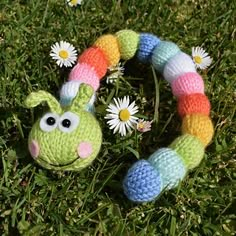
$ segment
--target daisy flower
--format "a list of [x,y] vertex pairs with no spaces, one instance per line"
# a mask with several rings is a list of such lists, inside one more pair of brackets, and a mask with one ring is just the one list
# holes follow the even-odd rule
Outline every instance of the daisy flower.
[[196,66],[196,68],[205,69],[211,64],[212,60],[212,59],[208,54],[203,48],[199,47],[193,47],[192,50],[192,57],[194,62]]
[[151,125],[153,121],[144,121],[144,119],[139,119],[136,127],[138,131],[143,133],[151,130]]
[[133,101],[130,105],[130,100],[128,96],[126,96],[122,99],[114,99],[114,104],[109,104],[108,108],[106,109],[108,113],[105,117],[105,119],[109,119],[109,121],[107,122],[110,127],[109,128],[114,130],[113,134],[114,133],[119,132],[122,136],[126,136],[127,132],[127,129],[129,133],[134,127],[134,124],[136,124],[138,118],[134,116],[133,115],[138,112],[138,108]]
[[118,64],[114,66],[110,66],[108,69],[108,71],[109,75],[107,76],[106,81],[107,85],[109,83],[114,83],[116,79],[117,79],[123,76],[124,72],[124,67],[120,64],[122,63],[118,63]]
[[74,46],[67,42],[61,41],[58,43],[57,41],[53,46],[52,44],[51,49],[50,56],[55,60],[56,60],[57,65],[61,67],[63,66],[67,67],[71,67],[75,62],[77,59],[77,52],[74,47]]
[[77,7],[75,6],[81,5],[82,1],[83,0],[66,0],[69,6],[72,7]]

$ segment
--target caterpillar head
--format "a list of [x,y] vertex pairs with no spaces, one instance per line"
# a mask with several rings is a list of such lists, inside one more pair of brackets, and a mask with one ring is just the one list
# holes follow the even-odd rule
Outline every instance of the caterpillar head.
[[72,101],[71,105],[65,108],[60,106],[59,102],[50,94],[44,91],[32,92],[26,99],[25,103],[28,108],[32,108],[37,106],[43,102],[47,103],[50,109],[47,113],[42,116],[33,126],[30,132],[28,142],[29,150],[32,156],[38,164],[48,169],[61,170],[79,170],[90,164],[95,158],[99,152],[102,141],[102,134],[101,129],[97,121],[93,115],[85,109],[86,105],[93,94],[93,90],[89,85],[82,84],[77,95]]

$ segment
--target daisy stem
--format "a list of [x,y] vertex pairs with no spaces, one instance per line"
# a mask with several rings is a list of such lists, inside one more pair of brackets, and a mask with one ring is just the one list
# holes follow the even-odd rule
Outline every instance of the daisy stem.
[[20,121],[16,114],[13,114],[14,120],[18,129],[22,139],[24,139],[24,134],[21,123],[21,119]]
[[155,104],[154,117],[153,121],[157,123],[158,123],[159,115],[159,110],[158,112],[160,99],[159,85],[155,70],[153,66],[152,67],[152,71],[154,79],[155,85]]

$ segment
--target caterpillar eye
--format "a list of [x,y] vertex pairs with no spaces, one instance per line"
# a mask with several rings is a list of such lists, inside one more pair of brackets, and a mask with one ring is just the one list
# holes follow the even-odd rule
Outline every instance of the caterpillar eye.
[[60,123],[59,121],[58,127],[62,132],[66,132],[67,133],[71,132],[76,129],[79,123],[79,117],[75,114],[71,112],[65,112],[60,118]]
[[65,128],[69,128],[71,125],[71,121],[68,119],[64,119],[62,122],[62,126]]
[[59,120],[59,116],[57,114],[51,113],[46,113],[41,119],[39,124],[41,129],[42,130],[46,132],[49,132],[55,129],[57,126]]

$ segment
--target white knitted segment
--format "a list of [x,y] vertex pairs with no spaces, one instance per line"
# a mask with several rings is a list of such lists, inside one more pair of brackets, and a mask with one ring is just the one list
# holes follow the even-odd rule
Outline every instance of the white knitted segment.
[[[73,81],[69,81],[65,83],[64,83],[60,91],[60,98],[63,99],[68,99],[73,100],[76,96],[78,92],[80,85],[84,82],[79,81],[71,80]],[[96,99],[95,93],[94,93],[89,102],[90,105],[93,105]]]
[[170,83],[171,83],[179,76],[185,73],[190,72],[196,72],[195,64],[194,63],[191,57],[185,53],[181,52],[179,52],[169,60],[166,64],[164,68],[163,75],[166,80]]

